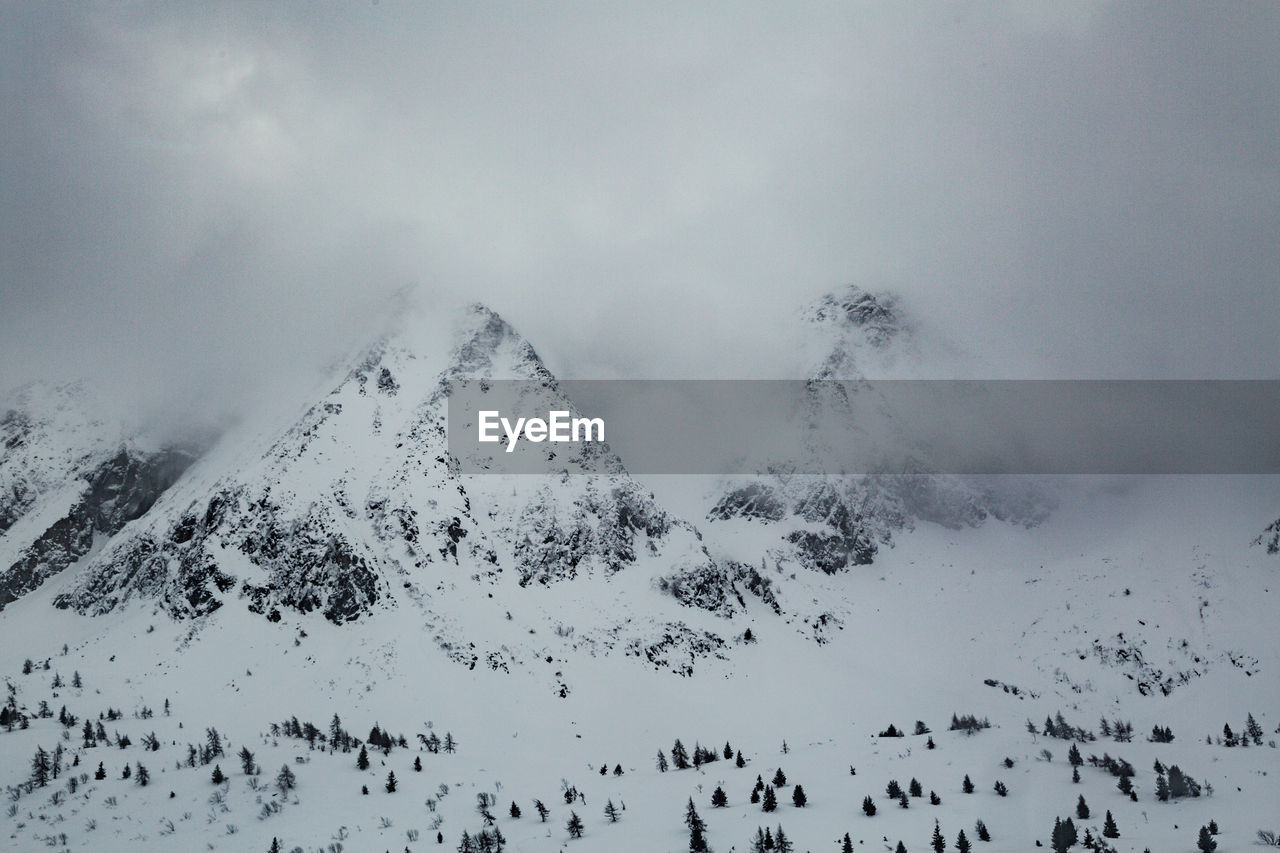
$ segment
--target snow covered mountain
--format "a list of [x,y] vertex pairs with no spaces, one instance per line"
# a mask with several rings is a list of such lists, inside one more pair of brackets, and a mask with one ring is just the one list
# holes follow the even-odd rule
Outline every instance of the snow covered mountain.
[[[320,389],[238,424],[171,482],[141,465],[138,448],[55,393],[42,416],[30,401],[5,418],[5,546],[37,541],[35,518],[94,520],[89,548],[50,555],[14,546],[44,578],[0,611],[0,775],[9,797],[0,825],[4,849],[304,851],[410,850],[665,851],[690,849],[686,810],[692,801],[713,850],[751,850],[758,830],[783,828],[798,850],[868,849],[928,849],[936,825],[952,849],[962,828],[976,851],[1048,848],[1056,819],[1068,817],[1112,851],[1193,850],[1199,828],[1215,822],[1223,849],[1244,847],[1280,799],[1275,559],[1251,543],[1280,503],[1280,487],[1269,478],[1080,479],[1055,492],[1052,512],[1040,486],[933,476],[752,477],[703,500],[702,481],[632,476],[606,446],[560,459],[560,476],[463,475],[445,440],[447,391],[464,378],[532,378],[549,404],[574,409],[531,345],[493,311],[473,305],[451,330],[412,318],[359,353]],[[814,309],[816,363],[850,371],[912,328],[893,301],[849,291]],[[1176,765],[1200,790],[1161,800]],[[887,797],[888,782],[919,781],[921,796]],[[1103,836],[1109,813],[1120,837]],[[763,811],[767,783],[777,808]]]
[[[521,603],[527,588],[582,587],[619,604],[601,609],[598,620],[560,638],[566,646],[621,647],[665,665],[688,668],[692,657],[726,643],[704,618],[696,630],[684,622],[685,606],[724,617],[741,608],[728,571],[712,562],[693,526],[671,516],[631,479],[615,456],[598,476],[575,474],[553,484],[520,477],[460,477],[446,443],[446,400],[449,384],[462,379],[511,378],[539,380],[555,407],[572,409],[532,347],[490,309],[474,305],[466,311],[451,346],[408,327],[366,349],[329,392],[277,435],[247,428],[235,433],[151,512],[98,552],[54,604],[89,614],[106,614],[136,600],[154,602],[175,619],[205,616],[225,606],[241,607],[277,622],[284,611],[317,612],[336,624],[358,620],[379,609],[409,608],[421,615],[439,646],[462,663],[505,668],[543,653],[544,641],[528,642],[531,629],[556,637],[555,594],[534,611]],[[467,620],[457,618],[459,599],[478,599]],[[637,604],[654,619],[619,617]],[[584,470],[568,458],[568,471]]]
[[[806,464],[806,460],[777,460],[766,466],[770,473],[760,477],[734,477],[722,488],[707,516],[709,523],[743,520],[770,527],[779,539],[769,550],[769,557],[783,565],[795,564],[828,574],[873,561],[881,545],[892,545],[894,533],[911,527],[918,520],[953,528],[977,526],[990,519],[1031,526],[1042,522],[1053,508],[1052,494],[1040,483],[1017,477],[962,477],[935,473],[925,448],[908,448],[913,461],[908,468],[885,467],[867,476],[790,475],[791,470],[821,469],[821,463]],[[794,416],[808,420],[833,415],[857,424],[860,412],[883,407],[884,401],[869,378],[897,373],[916,356],[918,325],[892,293],[872,294],[851,286],[823,297],[802,312],[801,321],[808,327],[807,378],[812,381],[806,406]],[[813,460],[822,458],[826,448],[814,445],[809,449]],[[841,385],[821,384],[827,380],[843,380]],[[868,435],[868,443],[885,440]]]
[[82,386],[53,387],[35,384],[19,389],[0,422],[0,609],[41,585],[45,580],[90,554],[97,546],[146,513],[164,491],[179,477],[195,456],[191,450],[156,445],[121,425],[93,416],[94,404]]

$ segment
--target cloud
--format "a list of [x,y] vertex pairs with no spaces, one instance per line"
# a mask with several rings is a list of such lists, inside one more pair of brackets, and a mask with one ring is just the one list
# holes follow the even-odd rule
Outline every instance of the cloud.
[[427,304],[485,299],[525,332],[559,373],[580,377],[778,376],[786,370],[796,308],[825,290],[848,282],[898,289],[927,320],[979,356],[987,376],[1275,376],[1280,368],[1280,258],[1273,232],[1279,213],[1277,10],[1263,3],[1220,9],[1133,4],[971,5],[727,6],[376,3],[335,5],[15,4],[4,9],[0,210],[0,386],[40,375],[88,375],[128,404],[216,417],[242,404],[247,392],[335,358],[383,323],[402,287],[415,284]]

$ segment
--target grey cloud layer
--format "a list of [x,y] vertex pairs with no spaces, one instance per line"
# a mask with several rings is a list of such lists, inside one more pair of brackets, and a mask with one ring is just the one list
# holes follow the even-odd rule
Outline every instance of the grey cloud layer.
[[1280,373],[1280,249],[1280,107],[1279,12],[1274,4],[1015,4],[747,6],[380,4],[7,5],[3,10],[0,181],[0,386],[38,375],[90,374],[136,405],[220,413],[240,401],[245,388],[335,356],[375,328],[406,285],[427,305],[483,298],[521,327],[558,372],[578,376],[775,376],[794,341],[780,329],[801,302],[844,282],[899,289],[915,309],[982,358],[982,376],[1265,377]]

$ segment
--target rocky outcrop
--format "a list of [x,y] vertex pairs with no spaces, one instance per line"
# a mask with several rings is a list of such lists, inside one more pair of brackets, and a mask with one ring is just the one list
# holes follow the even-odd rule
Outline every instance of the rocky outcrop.
[[99,465],[86,476],[83,490],[67,512],[47,527],[0,577],[0,610],[90,553],[98,536],[114,536],[128,523],[142,516],[191,463],[192,455],[180,450],[165,450],[149,453],[122,448],[115,456]]

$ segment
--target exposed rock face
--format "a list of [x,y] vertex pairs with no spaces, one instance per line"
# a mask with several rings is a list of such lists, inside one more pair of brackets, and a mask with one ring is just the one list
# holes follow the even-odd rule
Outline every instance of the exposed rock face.
[[192,462],[191,455],[183,451],[169,450],[146,454],[122,449],[117,455],[89,473],[83,493],[66,514],[50,525],[0,577],[0,609],[37,587],[48,578],[62,571],[91,551],[96,535],[113,536],[129,522],[141,517]]
[[184,450],[151,446],[133,439],[122,424],[93,416],[95,402],[82,385],[50,386],[36,383],[17,390],[0,420],[0,610],[91,553],[96,544],[118,533],[128,523],[142,517],[192,462],[194,455]]
[[1268,554],[1275,554],[1280,553],[1280,519],[1277,519],[1265,528],[1263,532],[1254,541],[1252,544],[1265,547]]

